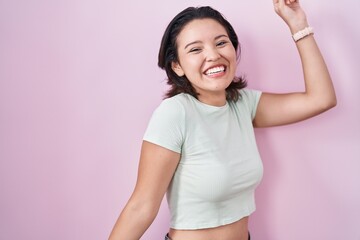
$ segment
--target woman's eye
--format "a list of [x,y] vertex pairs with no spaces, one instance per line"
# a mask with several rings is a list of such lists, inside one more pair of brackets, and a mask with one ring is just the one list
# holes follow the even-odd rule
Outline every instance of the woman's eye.
[[221,41],[217,43],[217,46],[222,46],[228,43],[226,42],[228,41]]
[[190,52],[195,52],[195,53],[200,51],[202,49],[198,48],[192,48],[192,50],[191,48],[189,52],[192,53]]

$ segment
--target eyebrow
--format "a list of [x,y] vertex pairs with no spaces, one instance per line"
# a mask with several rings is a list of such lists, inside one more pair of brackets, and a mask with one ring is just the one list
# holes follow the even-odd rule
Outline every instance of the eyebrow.
[[[183,48],[185,49],[191,45],[201,43],[201,41],[195,41],[190,43],[189,43]],[[223,34],[217,36],[213,39],[216,40],[223,37],[229,38],[227,35]]]

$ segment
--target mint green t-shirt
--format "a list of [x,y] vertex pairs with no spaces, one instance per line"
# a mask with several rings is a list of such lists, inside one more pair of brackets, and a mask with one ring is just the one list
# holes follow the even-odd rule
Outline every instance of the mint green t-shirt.
[[262,178],[263,168],[256,142],[252,122],[255,115],[261,92],[253,90],[243,89],[239,91],[241,96],[237,102],[229,101],[222,107],[217,107],[205,104],[188,94],[183,93],[164,100],[154,112],[144,136],[144,140],[161,146],[181,154],[179,163],[167,192],[167,197],[171,218],[170,227],[176,229],[199,229],[217,227],[235,222],[255,211],[254,190]]

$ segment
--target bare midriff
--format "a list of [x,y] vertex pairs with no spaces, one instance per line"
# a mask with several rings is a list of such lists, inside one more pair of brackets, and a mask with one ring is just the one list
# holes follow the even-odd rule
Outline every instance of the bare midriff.
[[230,224],[212,228],[193,230],[184,230],[170,229],[169,234],[172,240],[248,240],[248,217],[245,217],[235,222]]

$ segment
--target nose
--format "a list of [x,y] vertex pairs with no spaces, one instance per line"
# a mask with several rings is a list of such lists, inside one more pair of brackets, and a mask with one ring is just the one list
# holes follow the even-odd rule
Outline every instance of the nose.
[[220,57],[220,55],[217,49],[215,48],[208,48],[206,52],[206,60],[209,61],[217,61]]

